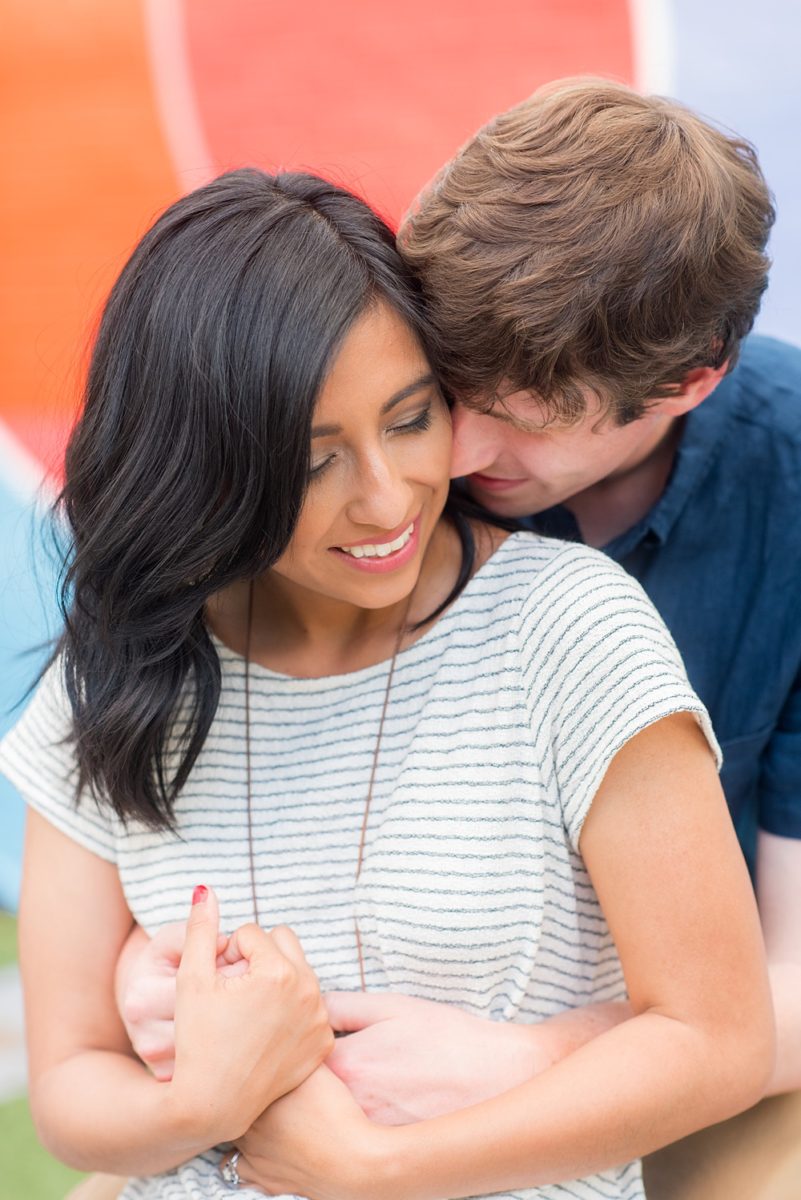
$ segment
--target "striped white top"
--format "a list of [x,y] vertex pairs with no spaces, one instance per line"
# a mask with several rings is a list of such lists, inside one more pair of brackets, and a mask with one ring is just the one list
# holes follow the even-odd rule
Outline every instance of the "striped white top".
[[[582,823],[615,751],[642,728],[676,710],[695,712],[717,754],[707,715],[687,681],[677,650],[640,586],[601,553],[520,532],[509,537],[473,578],[455,604],[398,658],[378,764],[362,875],[354,890],[357,846],[388,671],[386,662],[338,677],[294,679],[255,665],[251,669],[254,837],[261,923],[293,926],[324,990],[359,988],[352,915],[358,912],[369,986],[446,1002],[495,1021],[535,1021],[566,1008],[625,996],[617,953],[579,852]],[[194,883],[211,883],[219,895],[224,929],[252,920],[246,827],[243,660],[219,642],[223,690],[212,728],[177,805],[178,836],[128,826],[84,799],[76,811],[70,794],[74,768],[69,747],[59,744],[69,723],[59,673],[52,669],[18,725],[0,745],[0,766],[34,807],[80,843],[117,865],[132,913],[147,930],[186,916]],[[220,1155],[212,1151],[168,1175],[129,1182],[124,1197],[205,1200],[230,1196],[215,1167]],[[639,1164],[631,1163],[585,1180],[515,1193],[522,1199],[633,1200],[643,1196]]]

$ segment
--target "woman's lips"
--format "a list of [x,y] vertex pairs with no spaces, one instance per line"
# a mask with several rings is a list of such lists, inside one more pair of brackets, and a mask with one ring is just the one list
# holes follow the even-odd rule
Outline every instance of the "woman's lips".
[[470,483],[474,484],[479,490],[493,492],[504,492],[518,487],[526,482],[525,478],[521,479],[513,479],[497,477],[475,473],[468,477]]
[[384,573],[400,569],[413,559],[417,552],[419,545],[419,537],[420,515],[414,519],[411,535],[401,548],[382,557],[372,556],[357,557],[338,547],[332,547],[330,552],[334,554],[342,561],[347,563],[356,570],[368,573]]

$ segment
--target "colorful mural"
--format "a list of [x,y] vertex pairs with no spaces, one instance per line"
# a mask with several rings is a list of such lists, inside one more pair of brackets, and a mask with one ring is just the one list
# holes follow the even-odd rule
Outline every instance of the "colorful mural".
[[[171,200],[228,167],[245,164],[310,168],[353,187],[395,222],[428,177],[481,122],[553,77],[593,72],[675,95],[739,129],[757,143],[781,204],[797,189],[797,155],[789,150],[801,107],[801,88],[795,58],[801,19],[778,0],[765,0],[757,12],[742,0],[712,0],[702,7],[685,0],[490,0],[406,0],[405,4],[275,0],[38,0],[4,0],[0,68],[4,91],[0,135],[7,178],[0,195],[0,227],[3,231],[0,421],[0,730],[6,726],[42,655],[20,655],[56,629],[52,563],[41,549],[42,509],[57,487],[61,454],[76,409],[91,328],[110,283],[151,218]],[[777,279],[762,327],[799,341],[801,334],[789,295],[801,265],[801,218],[785,217],[783,208],[776,236]],[[20,800],[0,782],[0,905],[14,906],[18,885],[22,816]]]

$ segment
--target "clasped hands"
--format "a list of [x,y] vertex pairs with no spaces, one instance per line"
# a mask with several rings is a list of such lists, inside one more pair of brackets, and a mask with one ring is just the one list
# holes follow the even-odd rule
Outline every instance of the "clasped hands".
[[[215,926],[216,974],[225,992],[253,971],[253,942],[266,937],[298,974],[287,986],[280,1026],[276,1012],[259,1014],[267,1050],[248,1035],[254,1080],[266,1069],[279,1083],[265,1104],[250,1113],[249,1125],[226,1133],[242,1152],[237,1166],[241,1180],[270,1194],[295,1193],[321,1200],[356,1199],[361,1193],[376,1195],[375,1172],[392,1157],[391,1126],[412,1123],[472,1105],[521,1084],[605,1028],[629,1015],[624,1004],[565,1013],[533,1026],[478,1018],[449,1005],[393,994],[329,992],[314,1006],[315,979],[292,932],[282,927],[267,934],[251,925],[227,938]],[[215,1091],[222,1096],[228,1087],[243,1088],[241,1064],[232,1061],[244,1053],[221,1010],[215,1026],[202,1005],[181,1005],[180,975],[186,968],[187,925],[183,922],[166,926],[151,939],[136,930],[123,951],[117,973],[117,1001],[132,1047],[158,1080],[170,1081],[186,1059],[203,1062],[207,1074],[223,1071]],[[305,1006],[298,1011],[292,988],[301,980]],[[311,1026],[299,1054],[301,1023]],[[216,902],[211,895],[211,918],[216,921]],[[349,1035],[333,1040],[332,1030]],[[202,1056],[191,1050],[203,1045]]]

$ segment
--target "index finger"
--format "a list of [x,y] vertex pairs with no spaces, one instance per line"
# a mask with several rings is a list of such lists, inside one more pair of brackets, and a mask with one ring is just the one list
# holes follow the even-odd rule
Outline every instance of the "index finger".
[[187,923],[184,949],[177,975],[179,982],[189,977],[203,978],[215,975],[219,922],[219,913],[217,900],[214,891],[203,884],[194,889],[191,911]]

